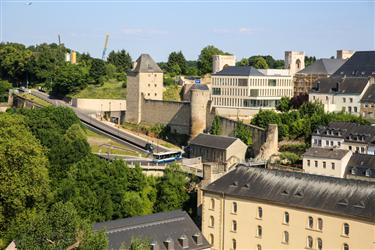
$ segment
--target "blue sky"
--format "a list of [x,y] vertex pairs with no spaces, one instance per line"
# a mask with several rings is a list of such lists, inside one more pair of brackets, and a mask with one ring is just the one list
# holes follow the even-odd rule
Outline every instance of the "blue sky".
[[[269,1],[237,0],[233,1],[187,0],[132,1],[126,0],[92,1],[78,0],[37,0],[33,1],[1,0],[1,41],[18,42],[30,45],[45,42],[57,42],[58,33],[67,47],[83,52],[89,52],[92,56],[100,57],[103,49],[105,34],[110,34],[108,51],[123,49],[128,50],[134,59],[141,53],[149,53],[158,61],[165,61],[171,51],[182,50],[187,59],[196,59],[203,47],[211,44],[236,55],[238,60],[256,54],[270,54],[276,58],[283,58],[284,50],[303,50],[308,55],[314,55],[320,58],[335,55],[337,49],[368,50],[375,50],[375,1],[352,0],[354,1],[318,0],[298,1],[294,0],[282,1]],[[31,1],[32,5],[26,4]]]

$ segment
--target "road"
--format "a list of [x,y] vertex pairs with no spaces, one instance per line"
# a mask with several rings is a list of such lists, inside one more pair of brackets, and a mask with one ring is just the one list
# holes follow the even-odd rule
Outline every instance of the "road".
[[44,100],[49,103],[56,106],[62,106],[71,108],[82,122],[86,125],[92,129],[99,130],[105,135],[112,137],[110,138],[115,138],[120,141],[127,145],[131,145],[132,148],[140,151],[146,153],[147,151],[145,150],[146,144],[150,144],[154,146],[154,151],[159,152],[167,152],[171,150],[160,145],[157,145],[150,141],[121,129],[111,126],[94,118],[92,118],[89,114],[85,113],[78,109],[61,100],[55,99],[50,98],[48,94],[35,90],[31,90],[31,94],[39,98]]

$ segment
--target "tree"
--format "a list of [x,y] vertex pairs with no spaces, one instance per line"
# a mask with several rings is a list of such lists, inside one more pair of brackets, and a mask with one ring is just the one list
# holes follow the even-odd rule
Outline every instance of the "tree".
[[266,61],[262,56],[253,56],[251,57],[250,57],[248,61],[249,61],[249,66],[253,66],[254,68],[261,69],[268,69],[269,67],[269,66]]
[[12,88],[12,86],[9,82],[4,80],[0,80],[0,102],[6,102],[7,100],[9,88],[10,89]]
[[74,93],[82,89],[86,86],[88,79],[88,69],[77,64],[72,64],[68,63],[58,69],[59,70],[53,81],[52,86],[51,85],[52,90],[51,94],[60,97],[64,96],[68,94]]
[[221,55],[228,54],[217,48],[211,45],[209,45],[202,49],[198,59],[198,69],[201,75],[203,75],[212,72],[212,70],[213,64],[212,66],[213,60],[213,56],[216,55]]
[[310,117],[314,114],[317,114],[323,116],[324,114],[324,107],[322,103],[316,102],[307,102],[303,104],[302,104],[299,110],[301,117],[308,116],[306,117]]
[[237,63],[239,67],[240,66],[249,66],[249,59],[247,58],[243,58],[240,60],[241,61]]
[[279,103],[276,108],[278,108],[276,109],[282,112],[288,112],[290,110],[291,106],[291,101],[289,97],[282,97],[279,102]]
[[316,57],[314,56],[305,56],[305,67],[307,67],[312,64],[316,61]]
[[249,128],[241,121],[237,121],[236,126],[234,130],[234,135],[242,141],[248,146],[252,144],[252,134]]
[[219,116],[215,116],[213,121],[212,124],[210,131],[211,134],[216,135],[220,135],[222,133],[221,122],[220,118]]
[[124,51],[126,50],[121,50],[121,51],[114,52],[116,51],[111,51],[108,56],[107,61],[108,62],[116,66],[118,72],[125,72],[129,71],[132,67],[133,66],[133,62],[131,57],[128,52]]
[[103,84],[106,73],[106,66],[103,60],[94,58],[96,59],[94,59],[92,60],[91,67],[89,71],[89,76],[91,81],[95,84]]
[[168,73],[170,73],[174,75],[186,74],[187,70],[187,63],[185,58],[182,52],[180,51],[176,52],[174,52],[170,53],[169,58],[168,56],[167,69]]
[[280,124],[281,122],[280,118],[276,112],[275,111],[267,110],[260,110],[254,117],[251,121],[251,124],[264,128],[267,128],[268,124]]

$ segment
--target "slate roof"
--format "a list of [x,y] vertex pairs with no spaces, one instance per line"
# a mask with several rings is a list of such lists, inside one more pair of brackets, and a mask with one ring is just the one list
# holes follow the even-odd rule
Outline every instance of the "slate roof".
[[365,144],[375,141],[375,126],[364,125],[360,125],[356,123],[344,122],[331,122],[328,126],[324,127],[320,127],[311,134],[314,136],[330,137],[337,138],[343,138],[347,142],[355,142]]
[[297,74],[302,74],[311,75],[309,74],[315,75],[313,74],[320,75],[331,75],[336,72],[338,68],[342,66],[346,61],[347,60],[341,59],[319,59],[312,64],[305,68],[300,71],[297,72]]
[[190,145],[194,145],[212,148],[220,149],[225,150],[235,142],[237,140],[241,140],[235,137],[221,136],[201,133],[198,135],[190,141]]
[[348,163],[346,169],[346,173],[349,174],[359,176],[364,176],[372,178],[375,178],[375,155],[360,154],[356,153],[357,154],[353,154]]
[[215,76],[265,76],[264,74],[259,71],[255,68],[251,66],[227,66],[229,67],[225,67],[220,71],[214,74],[211,75]]
[[334,94],[358,94],[362,93],[369,81],[367,77],[347,77],[343,78],[337,77],[330,77],[328,78],[323,78],[318,80],[313,83],[313,87],[310,92],[311,93]]
[[[176,210],[175,211],[159,213],[143,216],[138,216],[129,218],[97,223],[94,226],[94,230],[105,230],[109,240],[109,249],[119,249],[119,248],[123,242],[128,248],[131,243],[132,239],[137,238],[149,240],[150,242],[159,244],[159,250],[165,250],[166,248],[163,242],[170,238],[173,241],[175,250],[183,249],[179,241],[180,236],[186,236],[188,244],[187,250],[204,249],[209,248],[210,245],[201,233],[190,217],[185,211]],[[198,246],[193,238],[196,234],[202,237],[202,242]]]
[[132,72],[137,73],[164,73],[151,57],[149,54],[141,54],[139,58],[136,61],[136,65]]
[[329,148],[319,148],[311,147],[302,155],[304,156],[315,157],[328,159],[332,159],[341,160],[349,151],[349,150]]
[[362,103],[375,103],[375,84],[370,85],[369,87],[363,96],[360,101]]
[[205,90],[209,90],[208,86],[205,84],[195,84],[191,87],[192,91],[194,89]]
[[375,219],[375,184],[371,182],[353,180],[286,171],[240,166],[207,186],[202,190],[214,193],[238,197],[251,200],[257,200],[271,203],[279,205],[330,213],[335,215],[350,216],[373,222]]
[[340,76],[363,76],[361,77],[370,76],[375,76],[375,51],[357,51],[349,58],[347,62],[342,65],[333,75]]

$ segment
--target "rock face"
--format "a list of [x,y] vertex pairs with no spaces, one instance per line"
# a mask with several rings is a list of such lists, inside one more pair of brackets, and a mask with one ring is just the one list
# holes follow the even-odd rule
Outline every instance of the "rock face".
[[259,154],[255,157],[255,159],[260,161],[265,160],[267,161],[273,155],[278,153],[278,128],[277,124],[269,124],[267,131],[266,142],[261,146]]

